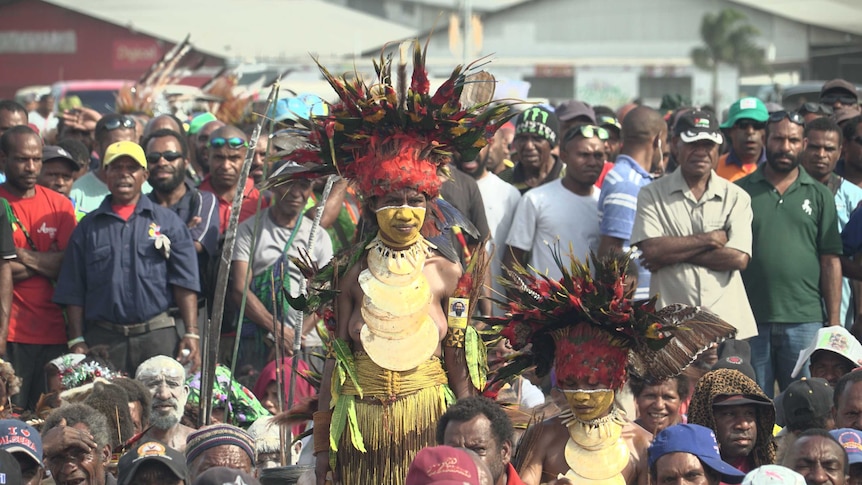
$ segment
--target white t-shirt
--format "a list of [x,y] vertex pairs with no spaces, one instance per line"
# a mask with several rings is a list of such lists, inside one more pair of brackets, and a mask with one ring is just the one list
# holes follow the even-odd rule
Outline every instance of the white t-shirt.
[[537,271],[555,279],[561,279],[562,275],[552,256],[552,248],[558,243],[560,252],[565,262],[571,245],[575,258],[583,262],[589,260],[590,251],[597,251],[600,237],[599,230],[598,202],[600,191],[596,187],[590,196],[579,196],[564,187],[561,178],[527,191],[519,203],[507,239],[507,245],[531,252],[529,263]]
[[[501,179],[495,174],[489,172],[477,182],[485,208],[485,213],[491,236],[488,245],[489,254],[493,254],[491,261],[491,275],[493,288],[500,294],[505,293],[497,278],[501,273],[501,263],[509,230],[519,201],[521,197],[520,193],[515,187]],[[502,311],[495,306],[494,313],[502,315]],[[500,296],[492,293],[492,298]]]

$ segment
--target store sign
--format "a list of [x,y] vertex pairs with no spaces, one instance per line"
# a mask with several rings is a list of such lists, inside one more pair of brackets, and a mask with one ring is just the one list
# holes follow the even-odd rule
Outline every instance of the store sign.
[[162,50],[157,41],[148,39],[122,40],[114,41],[113,48],[113,69],[146,69],[161,58],[162,54]]
[[77,52],[77,38],[74,30],[54,31],[30,31],[0,30],[0,54],[73,54]]

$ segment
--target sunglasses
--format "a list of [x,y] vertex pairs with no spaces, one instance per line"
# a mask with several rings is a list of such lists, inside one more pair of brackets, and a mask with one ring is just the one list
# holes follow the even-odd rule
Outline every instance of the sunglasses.
[[593,125],[581,125],[570,128],[566,133],[563,142],[567,142],[579,135],[585,138],[590,138],[597,137],[601,140],[608,140],[609,136],[609,132],[604,128]]
[[130,117],[126,116],[121,116],[116,118],[112,118],[107,121],[102,125],[106,131],[112,131],[120,128],[127,129],[133,129],[136,127],[136,123],[134,119]]
[[760,122],[748,119],[744,119],[736,122],[734,126],[740,129],[745,130],[751,128],[755,130],[763,130],[767,127],[765,122]]
[[165,151],[163,152],[151,152],[146,154],[146,159],[149,164],[154,164],[159,162],[162,157],[168,162],[172,162],[184,156],[180,153],[175,151]]
[[604,125],[613,126],[617,128],[617,129],[621,129],[621,125],[619,121],[615,118],[610,116],[599,116],[597,122],[598,120],[599,125],[606,126]]
[[833,115],[833,107],[819,103],[811,102],[806,102],[799,108],[798,112],[801,114],[816,114]]
[[777,123],[785,119],[785,118],[796,124],[801,126],[804,125],[804,117],[797,112],[793,111],[787,111],[783,110],[771,113],[768,120],[769,123]]
[[849,95],[832,94],[828,94],[820,98],[821,103],[830,105],[834,104],[838,102],[845,105],[850,105],[857,104],[857,98],[853,96]]
[[233,149],[237,149],[243,147],[247,147],[247,141],[239,137],[235,137],[227,138],[219,137],[210,139],[209,146],[213,148],[220,148],[226,145]]

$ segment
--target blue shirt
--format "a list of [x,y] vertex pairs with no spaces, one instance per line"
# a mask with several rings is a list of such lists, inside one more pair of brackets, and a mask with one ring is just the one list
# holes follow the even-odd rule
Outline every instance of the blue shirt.
[[[128,221],[123,220],[113,211],[109,194],[98,208],[82,219],[72,234],[68,244],[52,301],[61,305],[83,306],[85,321],[101,320],[117,324],[143,323],[174,305],[172,284],[196,292],[200,290],[197,256],[189,230],[174,212],[155,204],[148,197],[141,197]],[[154,244],[157,234],[165,234],[170,240],[170,256],[167,260]]]
[[[615,165],[607,174],[603,182],[599,199],[600,234],[623,240],[623,250],[627,252],[630,248],[630,239],[637,209],[637,201],[640,188],[645,186],[652,182],[651,176],[632,158],[626,155],[619,155],[616,160]],[[633,260],[631,264],[636,265],[638,273],[638,287],[635,295],[635,299],[644,299],[649,297],[650,272]],[[632,257],[636,257],[641,254],[637,251]]]
[[[840,184],[834,196],[835,198],[838,220],[838,226],[839,232],[842,232],[847,225],[851,215],[862,202],[862,189],[850,182],[836,176]],[[850,305],[852,298],[852,291],[849,278],[842,278],[842,296],[841,300],[840,313],[843,325],[849,329],[853,325],[855,318],[855,311],[850,309]]]

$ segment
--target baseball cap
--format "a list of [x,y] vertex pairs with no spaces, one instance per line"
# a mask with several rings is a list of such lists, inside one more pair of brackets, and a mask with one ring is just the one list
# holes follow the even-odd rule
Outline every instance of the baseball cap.
[[731,128],[739,119],[750,119],[759,122],[766,122],[769,118],[769,114],[764,102],[755,97],[746,97],[738,100],[732,104],[729,110],[727,121],[719,126],[724,129]]
[[518,116],[515,128],[515,135],[524,134],[531,134],[545,139],[549,142],[551,147],[555,147],[558,139],[559,121],[556,115],[548,108],[541,106],[534,106],[525,110]]
[[555,111],[559,120],[562,121],[568,121],[578,117],[587,117],[592,124],[596,124],[596,117],[593,108],[588,104],[584,102],[576,100],[569,100],[558,105]]
[[406,479],[406,485],[452,485],[479,484],[478,469],[471,456],[462,449],[446,446],[437,446],[433,447],[427,447],[419,451],[410,466]]
[[614,116],[606,115],[602,115],[597,117],[597,122],[599,126],[606,128],[610,128],[615,129],[618,134],[621,130],[621,124],[618,119]]
[[858,430],[850,428],[842,428],[840,429],[831,430],[830,433],[844,448],[847,453],[849,464],[852,465],[862,463],[862,433]]
[[853,96],[858,98],[858,95],[856,87],[853,83],[840,78],[838,79],[834,79],[827,82],[822,86],[820,95],[821,99],[827,92],[836,91],[843,91]]
[[179,479],[187,481],[187,471],[184,455],[160,442],[156,441],[147,441],[131,449],[120,458],[118,466],[118,485],[127,485],[131,482],[140,466],[149,462],[156,462],[164,465]]
[[194,485],[261,485],[258,480],[242,470],[223,467],[214,467],[205,471],[196,477],[192,483]]
[[189,124],[188,131],[189,135],[194,135],[198,133],[207,123],[217,120],[216,116],[211,113],[207,112],[198,115],[193,118]]
[[756,382],[756,377],[755,372],[751,364],[751,354],[750,345],[745,340],[728,339],[721,343],[717,349],[718,359],[712,370],[723,368],[737,370]]
[[806,485],[805,478],[797,472],[789,468],[778,465],[768,464],[750,471],[743,480],[742,485]]
[[806,348],[800,351],[796,364],[791,374],[791,377],[796,377],[814,352],[818,350],[826,350],[834,352],[849,360],[854,368],[859,366],[858,362],[862,357],[862,344],[847,330],[842,326],[830,326],[819,329],[813,342]]
[[57,159],[68,161],[75,171],[79,170],[81,166],[78,162],[68,151],[61,147],[53,145],[46,145],[43,147],[42,160],[44,162]]
[[791,383],[784,392],[782,403],[785,424],[792,429],[797,429],[802,425],[809,422],[813,418],[821,418],[829,414],[832,407],[833,389],[825,379],[817,378],[803,378]]
[[681,114],[676,123],[674,129],[675,135],[679,136],[684,143],[690,143],[701,140],[708,140],[720,145],[723,141],[723,137],[720,130],[719,125],[714,115],[708,111],[698,110],[693,110]]
[[20,466],[18,462],[9,452],[0,449],[0,484],[9,485],[21,485],[23,482]]
[[106,150],[102,166],[106,167],[118,158],[126,156],[130,157],[145,169],[147,168],[146,158],[143,150],[137,143],[130,141],[119,141],[108,146]]
[[39,432],[33,427],[22,421],[14,419],[4,419],[0,421],[0,449],[10,453],[22,453],[33,459],[40,467],[42,466],[43,452],[41,438]]
[[688,453],[694,455],[707,467],[721,475],[721,481],[725,483],[736,484],[741,482],[745,474],[723,461],[720,456],[718,444],[714,433],[711,429],[695,424],[677,424],[669,427],[658,433],[648,451],[649,467],[654,467],[657,460],[666,454],[678,452]]

